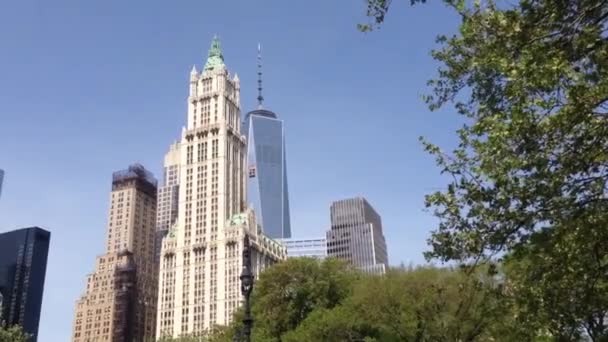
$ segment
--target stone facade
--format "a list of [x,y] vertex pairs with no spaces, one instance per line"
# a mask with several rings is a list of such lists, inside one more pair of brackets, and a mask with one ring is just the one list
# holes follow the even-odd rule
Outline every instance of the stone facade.
[[285,258],[285,250],[281,245],[262,234],[251,210],[246,210],[245,162],[246,138],[241,134],[240,103],[240,81],[236,75],[230,75],[224,63],[218,39],[214,39],[203,71],[199,73],[194,67],[191,73],[187,124],[184,128],[179,146],[179,202],[176,222],[162,242],[160,263],[157,324],[157,337],[168,336],[202,335],[215,326],[229,324],[233,311],[241,304],[239,277],[241,270],[241,254],[244,234],[250,234],[257,259],[254,263],[256,273],[272,262]]
[[76,303],[72,337],[73,342],[103,341],[120,342],[142,341],[154,338],[155,330],[157,279],[157,269],[154,253],[157,184],[153,176],[140,165],[132,165],[126,170],[116,172],[113,176],[106,245],[106,253],[97,257],[95,271],[87,277],[86,291]]

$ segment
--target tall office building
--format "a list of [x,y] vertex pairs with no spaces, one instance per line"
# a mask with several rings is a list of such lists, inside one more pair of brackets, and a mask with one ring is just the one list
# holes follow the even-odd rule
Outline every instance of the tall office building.
[[258,45],[258,108],[248,113],[245,118],[244,131],[247,137],[248,190],[248,202],[254,209],[266,235],[275,239],[285,239],[291,237],[290,217],[287,180],[285,140],[284,122],[273,112],[263,108],[263,100],[262,91],[260,47]]
[[388,260],[386,244],[382,229],[381,218],[371,205],[362,196],[333,202],[330,209],[331,215],[331,230],[327,232],[328,256],[342,259],[368,273],[381,274],[385,273],[388,266]]
[[99,341],[122,342],[142,341],[154,338],[157,290],[157,272],[154,247],[157,193],[157,182],[153,175],[139,164],[134,164],[123,170],[113,173],[105,254],[97,257],[95,271],[87,277],[87,283],[85,291],[76,304],[72,336],[72,341],[77,342]]
[[164,168],[163,183],[158,189],[157,216],[157,221],[156,225],[157,231],[157,236],[155,242],[156,259],[159,260],[162,240],[167,234],[172,226],[176,224],[178,211],[179,191],[179,177],[180,155],[179,143],[176,142],[170,146],[169,150],[165,156],[164,161]]
[[32,341],[36,341],[37,337],[44,286],[49,245],[51,233],[38,227],[20,229],[0,234],[0,321],[10,325],[20,325],[25,332],[32,335]]
[[285,245],[287,252],[288,258],[301,257],[309,257],[317,259],[323,259],[327,257],[327,242],[326,238],[292,238],[280,240]]
[[1,198],[3,184],[4,174],[4,170],[0,169],[0,196]]
[[245,208],[245,155],[246,141],[240,130],[240,83],[238,77],[230,75],[225,65],[217,36],[212,43],[205,66],[200,74],[194,67],[190,75],[190,90],[188,100],[187,126],[182,130],[182,136],[179,146],[179,194],[177,222],[162,241],[159,280],[157,328],[157,337],[189,335],[202,335],[216,325],[227,325],[241,302],[239,278],[242,266],[242,254],[245,234],[250,237],[253,258],[252,265],[254,274],[277,260],[285,258],[284,246],[260,233],[254,212]]

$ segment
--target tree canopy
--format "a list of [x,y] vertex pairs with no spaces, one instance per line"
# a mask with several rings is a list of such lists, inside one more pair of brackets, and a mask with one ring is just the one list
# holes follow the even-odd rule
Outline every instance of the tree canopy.
[[[468,122],[458,131],[459,145],[454,151],[447,152],[423,139],[425,149],[435,156],[442,172],[452,177],[445,190],[427,196],[426,203],[441,221],[429,241],[431,248],[426,257],[469,264],[492,261],[504,263],[512,297],[518,302],[518,318],[532,330],[544,326],[556,339],[605,341],[608,337],[608,220],[607,178],[608,172],[608,2],[595,0],[566,1],[532,0],[497,4],[492,1],[443,0],[462,20],[456,35],[438,37],[439,48],[431,54],[441,65],[437,77],[429,82],[431,90],[426,100],[432,110],[450,105]],[[368,0],[368,15],[372,18],[371,29],[385,21],[391,0]]]
[[[457,269],[426,267],[390,270],[386,276],[371,276],[359,273],[341,262],[331,259],[322,262],[305,258],[295,258],[274,266],[262,274],[254,289],[252,300],[252,309],[254,321],[252,340],[257,342],[360,341],[488,341],[493,338],[508,341],[531,340],[541,334],[525,332],[518,328],[513,304],[505,294],[503,282],[496,272],[467,272]],[[228,334],[215,341],[229,342],[240,328],[240,313],[237,313],[234,324],[227,329]]]

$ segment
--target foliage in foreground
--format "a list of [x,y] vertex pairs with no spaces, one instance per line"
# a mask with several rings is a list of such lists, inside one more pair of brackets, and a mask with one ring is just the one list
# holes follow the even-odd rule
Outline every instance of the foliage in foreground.
[[[533,341],[541,336],[540,332],[531,333],[518,327],[513,304],[505,294],[501,278],[487,271],[475,273],[452,269],[427,267],[391,270],[386,276],[369,276],[356,272],[337,260],[329,259],[323,262],[305,258],[295,258],[274,266],[262,274],[254,289],[252,310],[255,321],[252,340],[257,342],[360,341],[413,341],[520,341],[524,340]],[[213,342],[227,342],[233,340],[234,332],[239,330],[241,314],[237,313],[234,325],[225,330],[225,335]]]
[[[426,149],[435,156],[441,169],[453,178],[446,190],[429,195],[425,201],[441,221],[430,240],[432,250],[427,257],[467,263],[488,260],[504,262],[510,275],[511,291],[519,306],[518,318],[530,329],[534,329],[541,318],[555,339],[573,341],[588,338],[594,341],[608,341],[608,7],[608,1],[587,0],[573,1],[527,0],[511,3],[484,1],[444,0],[462,19],[458,34],[439,37],[440,48],[432,55],[441,65],[437,78],[431,81],[432,93],[426,100],[432,110],[451,104],[467,123],[458,132],[460,144],[452,153],[443,152],[438,146],[425,142]],[[391,0],[368,0],[368,14],[376,26],[384,22]]]
[[468,122],[459,132],[460,146],[448,155],[432,144],[426,144],[427,150],[436,156],[439,166],[454,179],[445,191],[427,196],[427,205],[433,208],[441,223],[430,240],[433,249],[429,256],[445,260],[472,261],[482,259],[504,260],[511,271],[512,292],[521,308],[520,316],[524,321],[544,318],[551,333],[561,339],[572,341],[588,337],[594,341],[606,341],[608,334],[608,215],[608,1],[575,1],[525,0],[511,7],[499,9],[492,2],[467,7],[459,3],[455,8],[462,18],[459,34],[451,38],[441,37],[442,48],[432,54],[443,65],[436,80],[432,81],[433,93],[427,100],[432,110],[451,103]]
[[29,337],[28,334],[24,333],[20,326],[13,326],[7,327],[0,325],[0,342],[27,342]]

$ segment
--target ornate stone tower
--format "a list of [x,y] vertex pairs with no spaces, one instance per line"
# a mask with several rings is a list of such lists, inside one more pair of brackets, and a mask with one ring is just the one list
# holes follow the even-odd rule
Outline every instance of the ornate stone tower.
[[179,193],[177,221],[162,242],[161,247],[158,300],[157,337],[172,336],[201,335],[215,326],[229,323],[233,312],[241,303],[238,279],[241,268],[241,253],[244,234],[250,234],[255,255],[254,269],[258,272],[267,265],[286,256],[282,246],[260,234],[253,212],[245,210],[245,163],[246,141],[240,130],[240,84],[238,76],[230,74],[225,66],[219,40],[216,36],[212,42],[206,63],[200,74],[194,66],[190,74],[187,125],[183,130],[179,148]]

